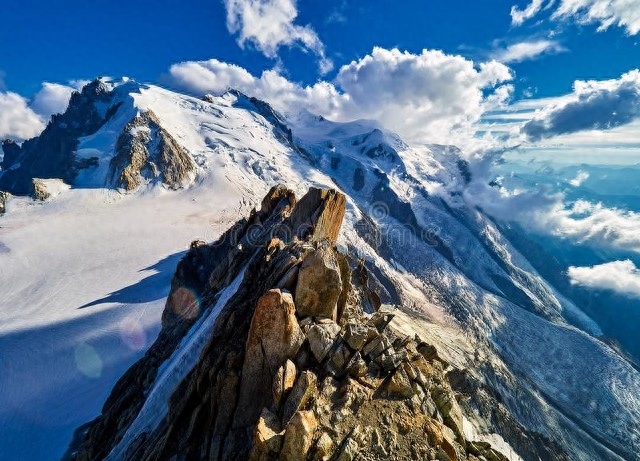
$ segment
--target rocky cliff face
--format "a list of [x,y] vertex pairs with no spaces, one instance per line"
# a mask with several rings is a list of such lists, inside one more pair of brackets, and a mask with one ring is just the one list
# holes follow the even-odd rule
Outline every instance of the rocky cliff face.
[[[261,210],[240,221],[212,245],[196,242],[178,266],[163,316],[163,329],[148,353],[121,378],[105,405],[101,416],[80,432],[69,457],[74,460],[124,459],[129,460],[232,460],[332,460],[373,459],[503,460],[508,459],[486,443],[467,440],[463,428],[463,415],[447,376],[447,366],[433,346],[390,327],[394,309],[383,308],[372,314],[365,313],[363,306],[371,307],[373,298],[367,272],[361,261],[350,259],[336,249],[335,242],[345,210],[345,197],[335,191],[313,189],[298,202],[292,191],[275,186],[262,202]],[[176,386],[163,391],[164,384],[175,381]],[[195,352],[194,366],[186,365]],[[379,299],[372,307],[380,308]]]
[[113,185],[129,191],[135,189],[142,184],[144,180],[158,180],[174,189],[180,188],[195,171],[196,165],[187,151],[162,127],[156,115],[151,111],[147,111],[138,115],[126,125],[117,142],[115,155],[110,162],[110,177]]
[[[109,173],[104,185],[131,191],[147,181],[157,181],[175,190],[185,185],[195,175],[196,165],[189,152],[174,139],[161,125],[160,121],[153,111],[145,110],[131,114],[132,96],[111,83],[98,79],[83,87],[82,92],[73,92],[68,108],[64,113],[54,115],[42,134],[19,145],[9,139],[2,142],[4,156],[1,165],[0,189],[18,195],[34,195],[33,178],[48,179],[57,178],[72,186],[80,171],[93,167],[98,168],[100,161],[99,157],[76,155],[83,138],[93,135],[113,119],[119,119],[110,129],[117,133],[122,130],[114,145],[101,146],[113,151],[108,169]],[[130,82],[132,94],[139,90],[140,85]],[[96,155],[110,154],[97,150]]]
[[[63,114],[54,115],[43,132],[39,136],[26,141],[20,146],[11,141],[4,141],[2,145],[4,156],[2,164],[3,173],[0,177],[0,189],[19,195],[29,195],[32,191],[32,178],[59,178],[70,184],[80,170],[95,163],[90,159],[78,159],[74,154],[78,144],[78,138],[94,133],[112,117],[119,106],[109,106],[112,96],[108,87],[101,80],[95,80],[84,87],[81,92],[74,92],[71,97],[67,111]],[[100,110],[101,105],[108,109],[104,111]]]

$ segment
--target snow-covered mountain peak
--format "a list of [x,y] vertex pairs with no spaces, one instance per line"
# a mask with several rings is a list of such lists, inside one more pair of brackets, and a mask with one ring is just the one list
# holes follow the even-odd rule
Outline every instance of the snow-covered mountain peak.
[[[365,263],[382,301],[403,306],[405,312],[432,322],[416,324],[443,350],[447,360],[469,370],[465,385],[477,389],[467,404],[477,418],[469,424],[482,433],[498,432],[526,459],[535,459],[541,446],[553,446],[568,459],[629,459],[640,451],[640,373],[598,337],[598,326],[535,271],[488,216],[466,203],[460,192],[472,178],[459,150],[451,146],[410,146],[377,124],[365,121],[335,122],[304,112],[284,117],[266,103],[236,91],[200,99],[131,80],[98,79],[73,96],[66,113],[54,117],[41,135],[20,145],[6,143],[0,187],[21,196],[32,192],[34,178],[59,178],[71,185],[40,207],[29,206],[26,200],[9,197],[2,225],[0,290],[7,306],[30,304],[23,314],[11,307],[0,311],[0,329],[47,324],[54,312],[56,325],[90,315],[76,307],[109,305],[134,313],[141,304],[155,314],[162,308],[176,261],[180,258],[186,242],[199,238],[211,241],[259,202],[275,183],[284,183],[301,196],[311,185],[337,189],[346,195],[346,215],[338,245]],[[69,426],[77,426],[97,415],[98,404],[118,376],[102,382],[101,394]],[[142,283],[139,278],[150,268],[161,268],[161,277]],[[496,421],[491,408],[507,407],[511,419]],[[29,362],[17,352],[6,360],[18,368]],[[91,322],[78,321],[86,338],[92,338]],[[18,388],[11,387],[14,400],[27,399]],[[12,376],[2,376],[0,388],[11,385]],[[7,404],[0,395],[0,425]],[[39,260],[37,267],[25,265],[26,260]],[[123,194],[113,189],[144,192]],[[54,393],[59,386],[38,391]]]

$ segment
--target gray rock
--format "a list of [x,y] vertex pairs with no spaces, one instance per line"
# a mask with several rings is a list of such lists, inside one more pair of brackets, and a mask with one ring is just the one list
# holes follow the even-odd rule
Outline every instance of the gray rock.
[[307,338],[312,352],[315,358],[320,362],[322,362],[331,348],[337,335],[340,331],[340,327],[334,321],[329,323],[320,323],[311,326],[307,334]]
[[360,351],[366,343],[376,337],[378,334],[377,330],[371,326],[353,322],[349,322],[345,327],[344,340],[353,350]]

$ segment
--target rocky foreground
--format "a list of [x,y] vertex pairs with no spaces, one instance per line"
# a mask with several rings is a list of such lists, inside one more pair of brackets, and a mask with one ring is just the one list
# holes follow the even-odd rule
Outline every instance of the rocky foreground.
[[[163,316],[163,328],[152,348],[119,380],[98,418],[78,432],[67,458],[74,460],[124,459],[129,460],[354,460],[507,460],[487,443],[466,440],[463,430],[463,414],[447,379],[447,366],[434,347],[392,329],[393,309],[380,303],[374,278],[361,263],[338,252],[335,244],[345,212],[345,196],[335,191],[312,189],[298,202],[290,190],[275,186],[262,201],[261,210],[242,220],[212,245],[196,241],[178,266]],[[196,365],[171,394],[166,414],[156,426],[132,435],[130,430],[155,384],[162,363],[177,349],[191,328],[220,300],[221,292],[239,277],[241,283],[220,311]]]

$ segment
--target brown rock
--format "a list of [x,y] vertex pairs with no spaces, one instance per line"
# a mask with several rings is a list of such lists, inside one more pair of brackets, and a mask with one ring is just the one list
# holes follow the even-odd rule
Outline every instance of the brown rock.
[[331,437],[325,432],[323,432],[316,443],[315,452],[313,457],[314,461],[329,461],[334,451],[334,443]]
[[339,233],[346,210],[346,199],[344,195],[334,190],[311,188],[296,205],[291,214],[290,219],[291,226],[294,234],[300,238],[305,238],[312,235],[313,240],[319,241],[327,237],[331,243],[335,243]]
[[350,360],[346,367],[347,372],[353,377],[360,377],[364,376],[367,372],[368,368],[366,363],[363,359],[359,352],[356,352]]
[[295,365],[291,360],[287,360],[278,370],[274,379],[272,388],[274,403],[279,407],[283,399],[289,391],[293,388],[296,378],[296,369]]
[[269,402],[272,391],[272,383],[278,369],[286,360],[294,357],[304,340],[304,336],[295,317],[295,308],[291,295],[287,293],[282,293],[278,288],[266,292],[258,301],[251,323],[247,339],[238,406],[236,413],[235,427],[253,425],[262,408],[266,406]]
[[283,422],[285,423],[290,420],[293,415],[298,411],[304,408],[307,403],[312,399],[317,392],[317,377],[312,371],[304,371],[297,380],[285,404],[283,414]]
[[295,293],[296,307],[299,314],[303,317],[318,317],[327,318],[337,321],[337,302],[343,288],[339,265],[333,248],[326,241],[314,251],[307,256],[303,261],[300,268]]
[[279,459],[282,461],[299,461],[305,459],[312,445],[313,437],[318,425],[315,415],[312,411],[298,411],[293,416],[287,425],[285,434],[283,447]]
[[333,374],[337,376],[342,374],[348,366],[353,354],[343,342],[339,343],[333,352],[328,364],[328,371]]
[[32,197],[36,200],[41,201],[45,201],[51,197],[51,195],[47,189],[45,182],[42,180],[35,177],[32,181],[32,186],[33,188],[32,193]]
[[411,397],[414,392],[409,378],[403,367],[398,367],[386,384],[385,394],[390,398],[406,399]]
[[295,194],[292,190],[282,185],[276,185],[271,188],[267,194],[263,199],[261,205],[261,213],[271,213],[282,199],[284,198],[288,199],[288,207],[290,208],[294,207],[296,203],[296,199]]
[[358,452],[359,447],[357,442],[351,438],[349,438],[344,442],[341,450],[337,457],[336,456],[336,461],[352,461],[356,456]]
[[272,459],[281,452],[284,439],[284,433],[281,429],[278,417],[267,409],[265,407],[262,411],[254,432],[253,445],[250,455],[250,461],[266,461]]
[[452,429],[457,437],[461,440],[464,439],[463,426],[463,417],[462,412],[452,392],[445,387],[436,385],[431,388],[430,391],[431,396],[443,418],[446,425]]
[[370,324],[376,327],[379,332],[381,333],[385,330],[387,326],[393,319],[395,315],[387,312],[375,312],[369,321]]
[[186,149],[179,144],[161,125],[159,120],[153,112],[149,110],[138,115],[125,126],[116,143],[116,154],[110,162],[110,176],[113,184],[129,191],[139,187],[145,179],[159,179],[170,188],[175,189],[182,187],[191,174],[196,170],[196,164]]
[[372,326],[362,324],[354,322],[348,322],[345,328],[344,340],[353,349],[357,351],[361,350],[367,342],[378,336],[377,330]]

